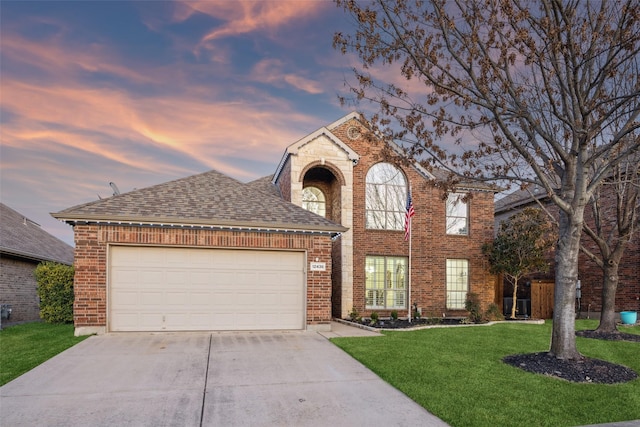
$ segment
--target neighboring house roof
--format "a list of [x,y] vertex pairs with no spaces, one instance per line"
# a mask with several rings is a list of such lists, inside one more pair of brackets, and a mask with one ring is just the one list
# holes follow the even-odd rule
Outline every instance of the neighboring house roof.
[[535,185],[528,188],[517,190],[503,197],[495,202],[494,209],[495,213],[499,213],[519,208],[525,205],[535,202],[536,199],[542,199],[547,197],[547,192],[543,187]]
[[74,248],[53,236],[44,230],[36,223],[30,220],[23,215],[5,205],[0,203],[0,253],[36,261],[53,261],[69,265],[73,265],[74,255]]
[[345,228],[282,199],[257,189],[252,185],[244,184],[215,170],[126,193],[69,208],[51,215],[56,218],[71,223],[115,223],[137,225],[158,225],[188,227],[202,227],[228,229],[274,230],[285,231],[334,233],[345,232]]

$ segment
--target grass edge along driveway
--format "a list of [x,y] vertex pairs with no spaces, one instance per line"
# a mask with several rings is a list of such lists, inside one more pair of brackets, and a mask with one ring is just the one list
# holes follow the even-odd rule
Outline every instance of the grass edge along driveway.
[[[534,426],[573,426],[640,419],[640,379],[617,385],[579,384],[523,371],[501,362],[503,357],[512,354],[548,351],[551,337],[551,320],[542,325],[503,323],[490,326],[423,329],[410,332],[392,331],[384,332],[384,337],[334,338],[331,341],[429,411],[454,427],[473,426],[523,425]],[[625,365],[640,373],[640,343],[604,341],[577,337],[577,347],[583,355]],[[595,329],[598,321],[578,320],[575,329]],[[640,326],[620,327],[621,331],[640,334]]]
[[37,322],[32,322],[3,328],[0,332],[0,387],[34,368],[47,360],[89,337],[88,336],[74,337],[74,326],[70,324],[52,324]]

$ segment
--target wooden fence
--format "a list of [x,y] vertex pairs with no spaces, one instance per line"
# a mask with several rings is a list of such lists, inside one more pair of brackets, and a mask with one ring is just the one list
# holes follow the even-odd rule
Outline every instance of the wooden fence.
[[554,293],[554,281],[532,281],[531,286],[531,317],[539,319],[549,319],[553,317]]

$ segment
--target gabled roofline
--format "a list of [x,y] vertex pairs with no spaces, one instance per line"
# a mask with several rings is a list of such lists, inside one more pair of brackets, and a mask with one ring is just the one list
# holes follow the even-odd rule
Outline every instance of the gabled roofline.
[[359,113],[354,111],[346,115],[332,123],[326,126],[325,127],[332,130],[353,119],[357,120],[358,121],[362,124],[362,115]]
[[287,147],[280,161],[271,181],[274,185],[276,183],[289,157],[298,153],[299,149],[321,136],[325,136],[330,139],[333,143],[344,151],[347,155],[349,160],[356,162],[359,160],[360,156],[352,149],[341,140],[326,127],[322,127],[292,144]]

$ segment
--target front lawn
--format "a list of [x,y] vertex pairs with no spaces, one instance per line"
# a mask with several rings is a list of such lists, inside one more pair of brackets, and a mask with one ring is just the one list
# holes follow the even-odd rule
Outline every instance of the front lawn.
[[[541,325],[506,323],[489,326],[426,329],[409,332],[384,331],[384,337],[334,338],[332,342],[353,356],[390,384],[454,427],[523,425],[534,426],[571,426],[640,419],[640,379],[616,385],[580,384],[526,372],[502,362],[504,355],[548,351],[551,337],[551,321]],[[640,344],[631,342],[605,341],[577,337],[578,350],[586,356],[605,360],[627,366],[640,373]],[[595,329],[598,321],[578,320],[575,329]],[[618,328],[623,332],[640,334],[640,326]]]
[[70,324],[52,324],[35,322],[9,327],[0,331],[0,386],[5,384],[42,363],[61,352],[87,338],[87,336],[79,337],[74,337],[74,327]]

